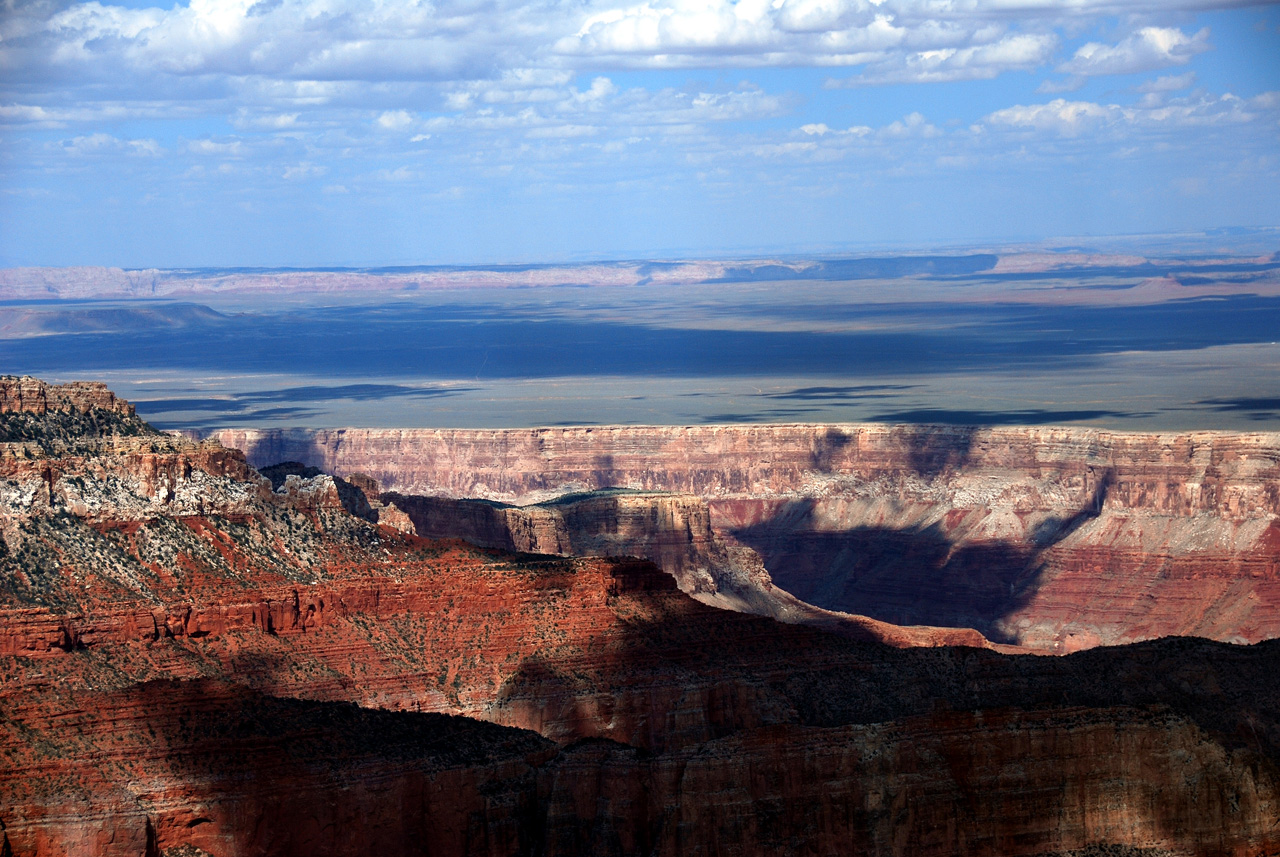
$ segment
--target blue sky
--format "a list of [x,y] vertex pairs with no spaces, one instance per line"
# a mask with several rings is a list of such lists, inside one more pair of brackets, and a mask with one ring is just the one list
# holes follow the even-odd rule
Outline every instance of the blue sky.
[[126,3],[0,0],[0,265],[232,266],[522,262],[981,245],[1043,238],[1280,225],[1280,5],[1192,0],[445,0],[196,0],[164,9]]

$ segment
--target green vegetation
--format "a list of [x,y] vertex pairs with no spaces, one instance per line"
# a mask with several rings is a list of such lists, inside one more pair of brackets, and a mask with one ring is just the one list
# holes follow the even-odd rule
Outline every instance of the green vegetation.
[[115,436],[137,437],[142,436],[159,436],[163,434],[140,418],[100,408],[93,408],[87,411],[60,410],[43,413],[15,412],[0,414],[0,442],[33,442],[46,452],[62,449],[79,441]]

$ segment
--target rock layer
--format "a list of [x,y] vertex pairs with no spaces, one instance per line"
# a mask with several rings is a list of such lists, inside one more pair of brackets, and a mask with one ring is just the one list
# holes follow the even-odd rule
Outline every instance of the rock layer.
[[755,549],[777,586],[816,606],[896,623],[970,627],[1001,641],[1056,653],[1181,633],[1254,642],[1280,634],[1280,435],[1213,432],[1147,435],[1068,428],[991,428],[865,425],[787,426],[627,427],[487,430],[220,431],[219,441],[244,450],[255,464],[294,457],[339,474],[361,470],[398,492],[533,503],[566,492],[613,488],[688,493],[709,501],[714,530],[728,541]]
[[135,412],[133,405],[116,397],[103,382],[74,382],[62,385],[49,384],[29,376],[0,376],[0,413],[21,412],[39,414],[44,414],[52,410],[71,410],[84,413],[95,408],[128,416],[134,416]]

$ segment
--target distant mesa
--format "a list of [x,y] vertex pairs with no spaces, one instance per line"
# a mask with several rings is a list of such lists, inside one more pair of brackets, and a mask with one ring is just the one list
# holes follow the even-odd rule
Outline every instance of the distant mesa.
[[1095,255],[1019,254],[1004,256],[982,253],[950,255],[913,255],[828,259],[799,259],[629,261],[517,266],[416,266],[369,268],[253,268],[131,269],[81,267],[0,269],[0,299],[168,297],[233,293],[352,292],[487,287],[531,287],[573,284],[589,286],[718,283],[805,280],[862,280],[928,276],[951,277],[990,272],[994,274],[1041,272],[1071,268],[1142,268],[1148,261],[1141,257]]

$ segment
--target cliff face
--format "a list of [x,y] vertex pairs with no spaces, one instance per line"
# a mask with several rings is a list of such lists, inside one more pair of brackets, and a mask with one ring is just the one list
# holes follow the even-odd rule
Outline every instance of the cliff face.
[[[645,557],[672,575],[683,593],[712,597],[724,591],[726,597],[750,598],[768,584],[767,574],[753,580],[750,572],[758,570],[758,559],[747,549],[742,557],[732,557],[727,544],[712,531],[709,506],[699,498],[683,495],[618,492],[603,492],[565,497],[554,502],[525,506],[438,497],[387,495],[408,514],[417,534],[431,538],[460,538],[477,545],[517,552],[579,556]],[[761,605],[768,597],[760,592]]]
[[365,472],[389,490],[524,503],[548,499],[572,489],[586,491],[617,487],[719,498],[867,492],[876,487],[880,496],[966,502],[999,500],[1025,508],[1064,507],[1075,511],[1100,502],[1104,508],[1188,516],[1203,512],[1228,517],[1280,513],[1280,435],[1205,432],[1148,435],[1073,428],[990,428],[866,425],[639,426],[488,430],[221,430],[212,435],[225,445],[244,450],[255,466],[294,459],[334,473]]
[[875,640],[901,646],[926,645],[965,645],[990,648],[990,643],[974,630],[923,626],[901,627],[859,616],[817,608],[776,587],[754,549],[728,542],[712,529],[710,508],[703,499],[685,495],[609,491],[572,495],[542,504],[515,506],[489,501],[385,494],[406,513],[414,531],[429,538],[459,538],[476,545],[510,551],[575,556],[639,557],[649,560],[674,577],[681,591],[708,605],[820,628],[856,639]]
[[[6,529],[0,576],[0,852],[21,855],[335,855],[356,853],[465,855],[694,854],[1036,855],[1098,847],[1251,857],[1280,851],[1280,643],[1241,646],[1175,638],[1048,659],[960,647],[898,648],[708,607],[678,592],[674,578],[645,560],[518,555],[418,536],[369,519],[389,498],[322,474],[250,472],[239,453],[169,438],[164,452],[137,451],[134,438],[93,436],[73,442],[65,455],[26,442],[3,445]],[[23,481],[47,470],[79,491],[26,492]],[[172,497],[133,470],[160,455]],[[201,511],[179,498],[209,492]]]
[[53,385],[29,376],[0,376],[0,413],[12,413],[21,412],[39,414],[60,410],[83,412],[99,409],[131,417],[135,415],[135,409],[131,404],[118,398],[102,382],[74,382],[63,385]]
[[401,492],[517,502],[541,501],[560,493],[613,487],[692,494],[710,503],[713,528],[727,543],[755,549],[777,586],[818,607],[897,623],[975,628],[993,639],[1055,653],[1180,633],[1254,642],[1280,633],[1280,435],[1219,433],[1144,435],[1078,429],[775,425],[771,426],[572,428],[492,431],[219,431],[219,441],[244,450],[255,463],[294,457],[341,474],[358,470],[372,475],[383,487]]

